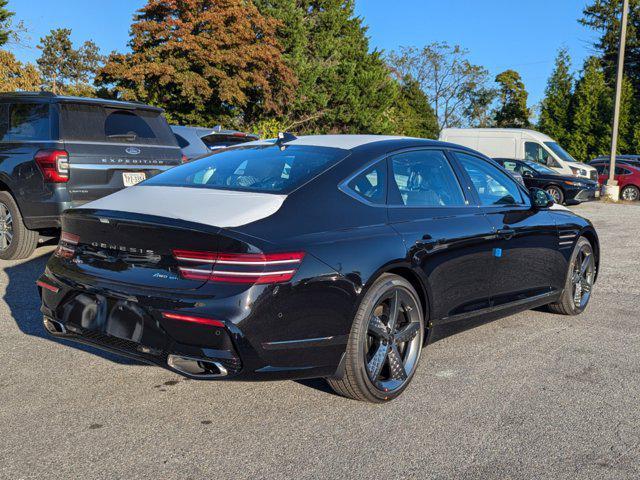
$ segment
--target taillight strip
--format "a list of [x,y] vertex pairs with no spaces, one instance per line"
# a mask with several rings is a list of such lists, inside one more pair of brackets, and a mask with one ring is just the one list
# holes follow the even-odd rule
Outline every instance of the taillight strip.
[[262,266],[277,265],[285,264],[300,263],[302,259],[289,259],[287,260],[256,261],[248,260],[218,260],[211,263],[214,263],[224,265],[258,265]]
[[186,322],[212,326],[224,328],[224,322],[218,320],[196,316],[190,315],[179,314],[166,312],[161,312],[163,318],[164,318]]
[[209,259],[193,258],[189,257],[175,256],[176,259],[182,261],[196,263],[202,264],[205,263],[209,264],[213,264],[217,263],[216,259]]
[[268,276],[289,275],[294,274],[297,270],[276,271],[262,272],[244,272],[228,271],[224,271],[214,270],[211,275],[227,276],[236,277],[240,276],[245,277],[261,277]]
[[50,291],[54,293],[58,293],[59,290],[60,289],[43,281],[39,280],[37,280],[36,283],[37,286],[41,287]]

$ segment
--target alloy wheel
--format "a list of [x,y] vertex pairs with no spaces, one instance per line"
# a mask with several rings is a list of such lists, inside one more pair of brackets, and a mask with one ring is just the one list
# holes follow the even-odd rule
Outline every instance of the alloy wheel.
[[588,245],[582,246],[575,259],[572,275],[573,301],[577,308],[582,309],[586,306],[590,298],[592,288],[595,274],[595,265],[593,252]]
[[624,189],[623,188],[622,195],[623,200],[628,201],[636,201],[638,200],[640,196],[640,192],[637,188],[633,187],[628,187]]
[[11,213],[9,209],[4,203],[0,203],[0,251],[4,251],[9,248],[13,240],[13,219]]
[[399,286],[386,292],[378,301],[370,316],[364,349],[367,374],[372,384],[378,389],[384,392],[393,392],[403,387],[413,373],[417,365],[422,347],[423,329],[418,305],[413,297],[404,289]]
[[561,203],[562,198],[562,194],[559,189],[552,187],[551,187],[546,190],[553,198],[555,203],[559,204],[560,203]]

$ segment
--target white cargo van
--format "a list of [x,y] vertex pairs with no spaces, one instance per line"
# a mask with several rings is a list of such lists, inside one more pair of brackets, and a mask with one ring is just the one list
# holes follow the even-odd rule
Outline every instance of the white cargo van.
[[440,140],[468,147],[478,151],[491,158],[499,158],[536,161],[562,174],[582,177],[597,181],[598,177],[596,169],[589,165],[578,162],[550,137],[539,132],[525,129],[503,129],[497,128],[475,129],[459,129],[451,128],[442,130]]

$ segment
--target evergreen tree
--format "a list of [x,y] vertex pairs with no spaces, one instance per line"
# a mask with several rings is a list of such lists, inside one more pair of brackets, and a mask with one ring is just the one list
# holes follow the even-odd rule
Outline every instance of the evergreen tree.
[[389,129],[387,133],[412,137],[438,139],[439,132],[437,120],[435,113],[422,89],[417,81],[409,77],[402,80],[397,89],[394,103],[387,113],[389,121]]
[[282,49],[275,35],[276,21],[261,14],[250,0],[148,0],[135,16],[131,29],[130,54],[112,53],[97,77],[97,85],[113,87],[115,94],[124,99],[136,99],[164,107],[171,121],[189,124],[211,125],[217,123],[243,128],[266,116],[282,114],[286,105],[293,99],[297,81],[295,76],[283,62]]
[[558,53],[555,63],[555,67],[548,81],[545,92],[545,96],[541,104],[538,128],[540,131],[552,137],[562,145],[567,145],[570,139],[571,123],[571,113],[570,109],[573,92],[573,78],[570,72],[571,64],[569,54],[566,48],[562,48]]
[[596,156],[606,154],[611,137],[611,122],[609,114],[611,110],[611,91],[606,82],[605,75],[598,58],[590,57],[585,63],[583,73],[576,85],[572,108],[573,115],[572,132],[568,146],[569,153],[580,161],[586,161]]
[[513,70],[506,70],[496,76],[495,80],[499,87],[499,105],[495,114],[496,127],[511,128],[524,128],[530,125],[529,120],[530,112],[527,106],[528,95],[519,73]]
[[75,49],[71,40],[71,29],[57,29],[51,31],[49,35],[42,38],[38,47],[43,52],[37,61],[43,78],[44,88],[56,93],[87,95],[94,95],[94,89],[90,86],[90,82],[97,71],[103,59],[97,46],[91,41],[86,41],[79,49]]
[[7,8],[8,0],[0,0],[0,47],[8,43],[10,39],[13,32],[12,23],[12,17],[14,16],[14,12],[9,11]]
[[261,12],[278,20],[277,36],[284,49],[285,61],[299,79],[296,94],[284,117],[289,129],[311,133],[382,133],[393,127],[385,114],[393,105],[396,88],[379,50],[370,51],[366,28],[359,17],[354,14],[354,0],[253,0]]
[[[623,1],[619,0],[592,0],[591,4],[584,8],[580,23],[597,31],[600,35],[594,45],[601,55],[603,70],[607,83],[611,85],[615,82],[620,35],[620,21]],[[630,0],[630,5],[625,60],[625,70],[634,86],[635,91],[640,90],[640,38],[638,34],[640,30],[640,0]]]

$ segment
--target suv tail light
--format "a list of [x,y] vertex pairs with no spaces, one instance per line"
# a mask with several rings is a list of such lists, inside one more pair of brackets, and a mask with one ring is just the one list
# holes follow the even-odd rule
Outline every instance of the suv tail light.
[[188,157],[183,153],[181,156],[181,163],[183,164],[188,162]]
[[191,266],[180,266],[179,270],[182,277],[186,279],[199,280],[222,283],[259,284],[270,284],[290,281],[296,273],[305,255],[303,252],[264,254],[235,254],[195,251],[173,250],[174,257],[183,264],[187,263]]
[[63,183],[69,181],[69,157],[67,152],[63,150],[48,150],[41,150],[36,153],[34,159],[42,172],[46,182],[57,183]]
[[74,256],[76,252],[75,247],[78,245],[80,238],[78,235],[72,234],[68,232],[62,231],[61,234],[59,243],[54,253],[54,255],[58,257],[70,259]]

